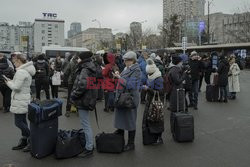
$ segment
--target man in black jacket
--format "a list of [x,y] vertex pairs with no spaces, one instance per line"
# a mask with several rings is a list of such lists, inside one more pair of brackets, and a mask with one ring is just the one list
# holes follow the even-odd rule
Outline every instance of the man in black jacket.
[[47,62],[45,60],[45,56],[46,55],[42,54],[38,56],[37,61],[34,65],[36,69],[35,79],[36,93],[36,98],[39,99],[40,99],[40,92],[42,88],[43,87],[45,91],[46,95],[46,99],[50,99],[49,88],[49,66]]
[[8,78],[13,79],[14,73],[14,69],[10,67],[7,60],[1,52],[0,54],[0,92],[1,92],[3,96],[3,100],[4,112],[5,113],[9,112],[11,101],[11,89],[6,85],[5,81],[4,76]]
[[189,64],[191,69],[192,87],[190,92],[189,95],[190,103],[189,107],[194,107],[195,110],[199,109],[198,108],[198,101],[199,85],[200,75],[202,68],[202,64],[200,60],[202,60],[201,59],[196,51],[193,51],[190,56]]
[[93,87],[92,88],[95,78],[96,80],[96,67],[91,58],[93,54],[91,53],[93,52],[83,52],[79,54],[77,73],[76,71],[77,76],[75,80],[71,95],[71,99],[72,103],[76,106],[79,113],[80,120],[86,137],[86,146],[85,144],[86,151],[84,152],[85,156],[88,156],[93,154],[93,134],[89,119],[89,111],[95,109],[96,102],[97,98],[97,89]]

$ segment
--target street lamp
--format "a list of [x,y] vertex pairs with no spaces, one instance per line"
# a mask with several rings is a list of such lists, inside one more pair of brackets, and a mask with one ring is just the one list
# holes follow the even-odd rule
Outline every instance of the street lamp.
[[208,44],[210,44],[210,6],[213,2],[213,0],[210,1],[208,0],[208,27],[207,32]]
[[95,19],[93,19],[92,22],[97,22],[99,26],[100,29],[101,27],[101,22],[99,20]]

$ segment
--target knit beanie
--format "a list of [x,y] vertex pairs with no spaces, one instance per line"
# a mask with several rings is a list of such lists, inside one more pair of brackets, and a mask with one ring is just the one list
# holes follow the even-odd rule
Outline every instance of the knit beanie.
[[147,74],[151,74],[155,73],[155,72],[157,69],[157,67],[154,62],[150,57],[149,59],[147,59],[146,63],[147,61],[146,70]]
[[85,60],[90,58],[94,55],[93,54],[91,51],[87,51],[85,52],[81,52],[78,56],[81,60]]
[[172,57],[172,63],[175,65],[179,64],[182,60],[183,59],[179,56],[175,56],[177,55],[173,56]]

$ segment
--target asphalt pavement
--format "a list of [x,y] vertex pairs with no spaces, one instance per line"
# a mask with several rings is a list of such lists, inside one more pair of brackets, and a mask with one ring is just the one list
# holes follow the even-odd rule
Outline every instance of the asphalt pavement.
[[[136,147],[135,151],[128,152],[120,154],[102,154],[95,151],[94,156],[85,159],[81,158],[75,158],[64,160],[58,160],[54,159],[53,155],[43,159],[39,160],[32,158],[29,153],[24,153],[20,151],[12,151],[11,147],[16,145],[20,136],[20,131],[14,125],[14,119],[12,114],[3,114],[0,110],[0,167],[6,164],[13,164],[17,167],[97,167],[131,167],[135,166],[142,167],[167,167],[250,167],[250,88],[250,71],[243,71],[240,76],[241,88],[241,93],[239,93],[236,100],[228,103],[212,103],[206,102],[205,95],[205,88],[203,87],[202,91],[199,95],[199,111],[190,110],[195,120],[195,139],[193,143],[178,143],[174,142],[170,134],[169,115],[169,111],[165,108],[165,124],[166,130],[163,134],[164,141],[164,145],[156,146],[143,146],[142,141],[142,132],[141,128],[143,111],[145,106],[141,104],[138,112],[138,116],[136,140]],[[102,132],[113,132],[113,113],[103,113],[103,102],[99,102],[97,107],[99,118],[100,129],[97,128],[94,113],[91,113],[91,122],[95,134]],[[61,115],[59,125],[61,129],[77,129],[81,128],[79,120],[76,114],[72,114],[69,119]],[[61,92],[60,96],[65,97],[65,92]]]

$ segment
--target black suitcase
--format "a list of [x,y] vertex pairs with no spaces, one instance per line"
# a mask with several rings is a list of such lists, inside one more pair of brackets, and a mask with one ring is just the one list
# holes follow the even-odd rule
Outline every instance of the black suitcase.
[[30,123],[30,127],[31,135],[30,133],[31,151],[31,155],[36,158],[39,159],[43,158],[54,153],[56,147],[58,131],[58,118],[54,118],[56,119],[51,120],[38,124],[31,122]]
[[193,142],[194,138],[194,119],[192,114],[185,112],[185,102],[184,105],[184,111],[179,111],[179,105],[178,105],[180,100],[179,97],[186,97],[181,95],[186,93],[184,89],[177,89],[177,112],[172,113],[171,116],[172,121],[171,122],[171,129],[174,140],[178,142]]
[[209,102],[214,102],[218,101],[219,97],[219,87],[215,85],[207,85],[206,88],[206,100]]
[[52,99],[54,100],[35,101],[31,102],[28,106],[28,118],[31,122],[39,124],[39,123],[43,122],[57,118],[57,117],[62,115],[62,104],[63,104],[62,100],[58,99]]
[[109,133],[103,133],[99,134],[95,137],[96,141],[96,148],[98,152],[103,153],[119,153],[123,152],[124,147],[125,143],[124,136],[119,134]]
[[148,127],[143,127],[143,132],[142,130],[143,136],[143,145],[152,145],[152,144],[157,142],[158,138],[158,135],[156,134],[150,133],[150,131]]

